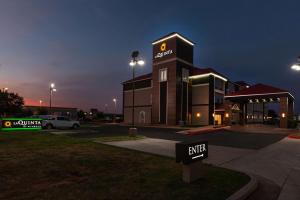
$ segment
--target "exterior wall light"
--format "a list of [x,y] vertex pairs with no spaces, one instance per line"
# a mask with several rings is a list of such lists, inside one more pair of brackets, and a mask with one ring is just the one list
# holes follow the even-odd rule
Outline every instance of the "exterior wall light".
[[292,65],[291,68],[291,69],[296,71],[300,71],[300,56],[298,56],[297,61],[297,62]]
[[226,113],[225,116],[227,118],[229,118],[229,113]]
[[281,115],[282,118],[285,118],[286,116],[285,112],[284,114],[283,112]]
[[197,112],[199,113],[196,113],[196,117],[199,118],[201,117],[201,113]]

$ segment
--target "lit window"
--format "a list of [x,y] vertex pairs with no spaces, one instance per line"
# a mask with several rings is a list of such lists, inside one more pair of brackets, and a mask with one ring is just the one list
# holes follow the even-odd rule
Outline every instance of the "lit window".
[[167,69],[161,69],[159,72],[159,82],[162,82],[167,81]]
[[184,82],[188,82],[189,78],[189,70],[184,68],[182,70],[182,81]]

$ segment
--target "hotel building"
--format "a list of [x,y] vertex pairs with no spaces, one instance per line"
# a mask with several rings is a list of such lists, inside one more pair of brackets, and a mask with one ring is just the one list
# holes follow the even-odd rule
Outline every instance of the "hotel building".
[[243,81],[233,82],[226,76],[211,68],[196,67],[193,63],[194,57],[193,53],[195,44],[190,40],[177,33],[172,33],[153,41],[152,73],[146,74],[127,81],[123,82],[123,106],[124,122],[129,124],[132,123],[133,91],[133,84],[135,89],[134,108],[134,122],[137,124],[157,124],[176,125],[181,124],[204,125],[216,125],[238,123],[243,124],[253,122],[264,122],[267,112],[266,106],[268,102],[276,102],[280,103],[280,110],[286,119],[282,127],[287,126],[287,118],[292,116],[294,98],[288,91],[261,84],[249,85]]

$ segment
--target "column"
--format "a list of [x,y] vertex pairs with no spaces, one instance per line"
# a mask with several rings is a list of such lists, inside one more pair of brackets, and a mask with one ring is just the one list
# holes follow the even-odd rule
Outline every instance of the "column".
[[288,97],[281,97],[280,100],[280,110],[279,108],[280,112],[279,114],[280,116],[280,128],[288,128],[288,110],[289,112],[288,106],[289,108],[288,103]]

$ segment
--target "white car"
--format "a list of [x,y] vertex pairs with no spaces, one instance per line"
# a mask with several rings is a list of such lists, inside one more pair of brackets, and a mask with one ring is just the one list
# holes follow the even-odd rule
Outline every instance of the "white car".
[[42,127],[47,129],[58,128],[71,128],[75,129],[80,127],[80,125],[79,121],[71,120],[67,117],[63,116],[55,116],[48,115],[44,116],[37,116],[42,119]]

